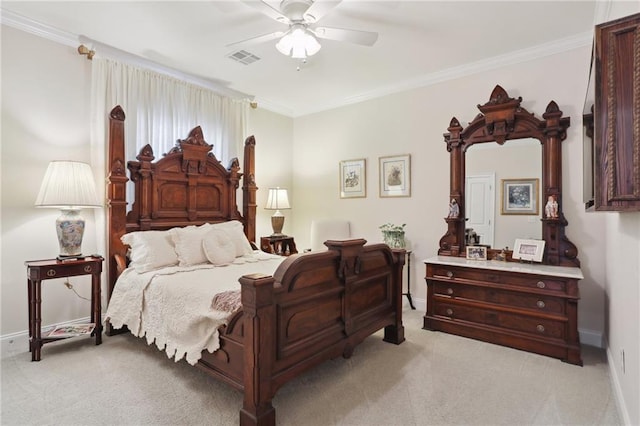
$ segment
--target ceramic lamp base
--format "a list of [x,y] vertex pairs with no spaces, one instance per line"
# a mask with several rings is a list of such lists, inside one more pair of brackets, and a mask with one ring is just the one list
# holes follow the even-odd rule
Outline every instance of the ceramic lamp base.
[[56,229],[59,242],[60,253],[59,258],[81,256],[81,247],[85,225],[85,221],[80,215],[80,210],[63,209],[56,221]]
[[284,223],[284,219],[285,219],[283,215],[278,215],[279,211],[278,211],[271,217],[271,221],[273,232],[274,233],[270,236],[283,236],[282,231]]

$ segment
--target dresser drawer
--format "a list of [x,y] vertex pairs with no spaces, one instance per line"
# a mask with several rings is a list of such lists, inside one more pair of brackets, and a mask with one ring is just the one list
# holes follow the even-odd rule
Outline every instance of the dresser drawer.
[[546,290],[565,293],[566,289],[566,281],[561,279],[525,274],[510,273],[479,269],[463,268],[453,266],[439,265],[433,265],[431,274],[427,274],[427,278],[445,279],[455,281],[467,281],[492,283],[523,287],[542,290]]
[[512,330],[543,337],[561,339],[565,339],[565,321],[525,316],[520,314],[498,311],[487,308],[472,307],[460,305],[444,301],[439,297],[435,297],[434,315],[444,317],[454,320],[460,320]]
[[434,281],[432,285],[434,286],[434,294],[455,299],[461,299],[485,302],[507,306],[529,309],[533,311],[560,314],[565,314],[565,303],[564,299],[554,297],[545,295],[529,294],[502,290],[493,288],[461,284],[454,282],[449,283],[438,281]]

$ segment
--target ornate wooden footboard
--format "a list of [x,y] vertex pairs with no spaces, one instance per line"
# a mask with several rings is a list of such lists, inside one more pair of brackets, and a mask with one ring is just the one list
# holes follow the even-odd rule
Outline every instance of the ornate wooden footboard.
[[241,425],[275,425],[275,413],[271,401],[277,389],[296,376],[326,360],[340,356],[350,357],[356,345],[373,333],[384,328],[384,340],[396,344],[404,342],[404,329],[402,323],[402,272],[404,261],[404,250],[391,250],[384,244],[364,246],[365,240],[358,239],[346,241],[327,241],[328,251],[293,256],[284,261],[273,276],[253,275],[241,277],[243,311],[237,314],[221,334],[221,349],[211,354],[205,353],[197,366],[244,390],[244,403],[240,415]]
[[[275,425],[275,413],[271,399],[282,385],[322,362],[339,356],[350,357],[357,345],[368,336],[384,328],[384,341],[399,344],[405,340],[402,322],[402,273],[405,256],[404,250],[392,250],[385,244],[365,245],[365,240],[356,239],[345,241],[326,241],[329,250],[289,256],[272,276],[248,275],[240,278],[243,309],[232,316],[227,325],[220,328],[220,349],[213,353],[203,352],[197,367],[245,392],[240,417],[240,425]],[[167,229],[172,227],[233,220],[242,220],[249,241],[255,241],[256,188],[254,174],[254,139],[250,136],[245,144],[244,174],[239,173],[239,161],[233,160],[228,170],[224,169],[210,151],[198,127],[166,156],[155,162],[150,146],[143,148],[134,161],[126,163],[135,186],[134,203],[130,211],[126,211],[126,178],[124,154],[124,112],[117,106],[111,113],[109,140],[108,215],[109,297],[119,274],[125,266],[126,248],[120,239],[126,232]],[[243,180],[243,216],[237,210],[235,194],[242,176]]]

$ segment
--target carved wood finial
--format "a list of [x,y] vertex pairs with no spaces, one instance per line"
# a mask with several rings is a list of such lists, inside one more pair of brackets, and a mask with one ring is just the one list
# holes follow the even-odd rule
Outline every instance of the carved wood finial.
[[245,141],[245,146],[250,145],[256,146],[256,143],[254,135],[250,135],[252,136],[247,137]]
[[193,145],[204,146],[211,148],[213,147],[213,145],[209,145],[204,139],[203,133],[201,127],[197,126],[191,130],[187,138],[183,140],[178,140],[178,144],[182,145],[185,143]]
[[139,153],[136,157],[139,161],[153,161],[155,157],[154,158],[153,150],[150,144],[147,144],[141,149]]
[[112,109],[110,113],[110,118],[115,119],[113,120],[124,121],[125,119],[125,114],[121,106],[119,105],[118,105]]

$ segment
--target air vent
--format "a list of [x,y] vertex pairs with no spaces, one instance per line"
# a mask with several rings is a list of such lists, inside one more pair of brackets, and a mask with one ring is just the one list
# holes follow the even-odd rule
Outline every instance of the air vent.
[[244,50],[240,50],[228,55],[229,58],[246,65],[248,65],[259,60],[260,60],[260,58],[251,53]]

